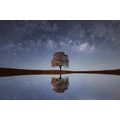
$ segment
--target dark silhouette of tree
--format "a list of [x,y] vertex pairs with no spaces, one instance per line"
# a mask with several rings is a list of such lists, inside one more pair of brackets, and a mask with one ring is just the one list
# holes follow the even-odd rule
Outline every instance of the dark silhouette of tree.
[[53,58],[51,62],[52,67],[55,67],[59,66],[61,72],[61,70],[62,66],[67,67],[69,67],[69,60],[68,55],[67,55],[63,52],[55,52],[53,56]]

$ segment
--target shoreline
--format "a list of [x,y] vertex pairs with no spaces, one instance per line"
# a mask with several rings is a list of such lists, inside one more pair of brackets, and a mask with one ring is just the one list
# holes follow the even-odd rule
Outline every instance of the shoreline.
[[0,77],[14,76],[27,75],[46,75],[44,74],[48,75],[61,74],[101,74],[116,75],[120,75],[120,69],[108,70],[97,70],[91,71],[93,70],[89,71],[78,71],[64,70],[61,71],[57,70],[38,70],[24,69],[7,68],[0,68]]

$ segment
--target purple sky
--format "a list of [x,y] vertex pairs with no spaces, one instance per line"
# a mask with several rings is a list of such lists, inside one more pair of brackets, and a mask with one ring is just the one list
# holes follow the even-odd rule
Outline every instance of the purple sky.
[[69,55],[70,63],[70,69],[74,70],[77,69],[81,70],[102,69],[109,69],[120,68],[120,32],[120,21],[64,21],[16,21],[10,20],[12,21],[0,21],[0,66],[3,67],[29,68],[34,69],[51,69],[51,61],[53,53],[57,51],[63,51],[67,54]]

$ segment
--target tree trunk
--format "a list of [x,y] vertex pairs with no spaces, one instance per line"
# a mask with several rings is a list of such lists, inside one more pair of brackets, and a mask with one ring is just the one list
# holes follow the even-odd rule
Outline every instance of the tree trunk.
[[61,73],[61,68],[62,66],[60,64],[59,69],[60,67],[60,71]]

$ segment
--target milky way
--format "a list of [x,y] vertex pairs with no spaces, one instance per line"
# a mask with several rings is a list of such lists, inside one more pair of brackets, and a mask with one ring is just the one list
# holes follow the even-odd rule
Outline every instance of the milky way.
[[49,68],[51,69],[50,65],[50,61],[54,52],[59,51],[63,51],[67,53],[69,55],[71,63],[71,69],[99,69],[116,68],[120,67],[120,57],[119,53],[120,49],[120,21],[71,21],[67,20],[69,21],[0,21],[0,66],[3,67],[8,67],[31,68],[38,68],[45,69]]

